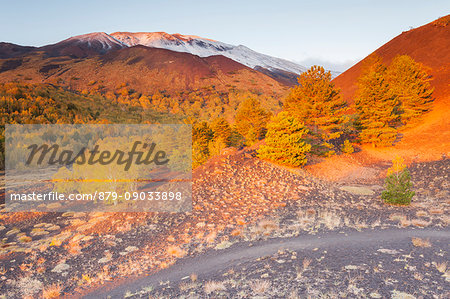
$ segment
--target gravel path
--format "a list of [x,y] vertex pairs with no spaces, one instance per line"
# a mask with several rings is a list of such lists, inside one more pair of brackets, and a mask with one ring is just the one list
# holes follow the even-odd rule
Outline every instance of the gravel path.
[[305,235],[297,237],[272,239],[255,243],[242,242],[223,250],[213,250],[198,256],[179,260],[175,265],[152,275],[125,282],[118,286],[110,286],[99,289],[85,296],[85,298],[123,298],[126,292],[137,293],[148,285],[156,286],[162,281],[180,281],[194,272],[200,277],[211,276],[224,269],[243,263],[252,261],[260,257],[271,255],[281,250],[290,250],[294,251],[317,248],[330,250],[338,248],[342,250],[348,250],[348,262],[351,263],[353,258],[357,258],[377,246],[389,247],[389,244],[401,242],[410,243],[412,237],[426,238],[432,241],[439,240],[448,245],[444,240],[450,240],[450,233],[448,229],[443,230],[433,229],[409,229],[402,229],[368,230],[360,232],[353,231],[345,233],[333,232],[315,235]]

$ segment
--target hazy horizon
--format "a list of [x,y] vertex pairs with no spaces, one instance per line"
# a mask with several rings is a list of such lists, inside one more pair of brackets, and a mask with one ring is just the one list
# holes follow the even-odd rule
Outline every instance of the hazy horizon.
[[382,1],[356,0],[340,2],[328,1],[278,1],[276,5],[269,1],[229,1],[225,3],[213,3],[206,1],[149,1],[143,3],[139,1],[128,1],[125,5],[118,1],[74,1],[56,2],[47,0],[39,2],[16,1],[4,4],[0,17],[0,41],[23,45],[40,46],[57,42],[72,36],[98,31],[110,33],[118,31],[138,32],[142,31],[151,32],[160,31],[205,37],[236,45],[242,44],[258,52],[290,60],[306,66],[319,64],[336,71],[344,70],[402,32],[425,24],[450,12],[450,2],[440,0],[424,3],[420,1]]

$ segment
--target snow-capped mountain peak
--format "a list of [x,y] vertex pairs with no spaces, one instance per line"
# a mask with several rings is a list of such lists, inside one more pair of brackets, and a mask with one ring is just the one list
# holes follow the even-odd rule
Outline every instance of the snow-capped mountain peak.
[[122,47],[127,47],[127,45],[118,40],[112,36],[104,32],[96,32],[72,37],[62,42],[72,42],[85,43],[89,46],[93,46],[97,47],[100,45],[104,50],[108,50],[113,48]]
[[184,52],[204,57],[216,55],[222,55],[234,60],[251,68],[262,67],[271,70],[280,70],[298,74],[306,70],[306,68],[290,61],[259,53],[248,48],[242,45],[237,46],[209,39],[191,35],[174,34],[170,34],[163,32],[139,32],[135,33],[125,32],[117,32],[110,34],[110,36],[128,46],[132,46],[141,45],[149,47],[162,48],[180,52]]
[[41,47],[52,55],[69,55],[77,57],[86,57],[90,55],[104,54],[110,51],[139,45],[148,47],[165,49],[177,52],[184,52],[203,57],[222,55],[244,65],[264,73],[288,84],[296,84],[298,74],[304,72],[306,68],[293,62],[283,59],[274,57],[257,52],[243,45],[233,45],[214,40],[193,35],[171,34],[164,32],[117,32],[110,34],[103,32],[96,32],[87,34],[75,36],[55,44]]

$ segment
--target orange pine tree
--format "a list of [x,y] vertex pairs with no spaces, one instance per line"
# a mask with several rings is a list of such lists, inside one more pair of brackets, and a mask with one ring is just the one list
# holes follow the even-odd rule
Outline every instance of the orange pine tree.
[[358,89],[355,104],[358,115],[358,121],[361,131],[360,138],[363,143],[370,143],[376,146],[388,146],[393,144],[397,136],[396,125],[398,121],[398,106],[399,104],[397,96],[390,86],[387,80],[387,72],[386,67],[382,64],[381,60],[375,57],[371,60],[372,64],[365,67],[362,75],[358,81]]
[[265,144],[258,149],[258,155],[260,158],[269,160],[284,165],[298,167],[306,164],[307,160],[306,155],[311,149],[311,145],[304,140],[304,136],[308,133],[308,129],[297,119],[291,116],[288,111],[283,111],[271,119],[268,125],[268,130],[265,141]]
[[307,126],[313,135],[326,142],[335,138],[339,138],[342,133],[341,124],[345,121],[345,117],[342,112],[346,105],[345,101],[338,90],[331,81],[331,73],[320,66],[313,66],[306,72],[302,73],[298,79],[299,85],[293,88],[290,93],[285,102],[285,109],[291,113],[296,118]]
[[432,101],[433,101],[432,95],[434,88],[431,88],[429,76],[423,66],[415,61],[407,55],[400,55],[395,57],[391,64],[388,68],[387,75],[388,80],[393,92],[397,95],[401,105],[400,107],[401,119],[404,124],[406,124],[418,119],[422,114],[430,110]]
[[242,102],[238,109],[236,113],[235,121],[235,125],[236,131],[240,134],[245,137],[246,143],[248,145],[252,145],[258,140],[263,139],[266,132],[266,125],[270,118],[270,113],[265,110],[257,99],[251,97]]

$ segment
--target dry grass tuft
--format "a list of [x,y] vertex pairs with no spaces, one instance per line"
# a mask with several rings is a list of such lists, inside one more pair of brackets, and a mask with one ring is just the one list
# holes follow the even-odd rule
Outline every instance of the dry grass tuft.
[[389,217],[390,220],[398,222],[401,227],[407,227],[411,225],[411,223],[405,215],[397,214],[391,214]]
[[309,208],[308,210],[307,208],[306,215],[310,216],[314,216],[316,213],[315,209],[311,208]]
[[204,286],[204,291],[206,294],[210,294],[219,291],[225,291],[226,289],[226,288],[223,282],[213,281],[208,281]]
[[180,258],[184,256],[186,254],[184,250],[177,246],[169,246],[167,250],[167,253],[172,256],[174,256]]
[[236,222],[237,224],[242,226],[246,224],[245,220],[241,219],[237,219]]
[[239,229],[234,229],[231,233],[232,236],[238,236],[242,235],[242,231]]
[[414,275],[413,275],[415,279],[420,281],[423,280],[424,277],[421,273],[415,272]]
[[426,221],[419,219],[413,219],[411,222],[412,225],[419,227],[426,227],[430,225],[431,223],[431,221]]
[[249,283],[249,285],[253,292],[258,295],[262,295],[267,293],[271,286],[271,282],[267,280],[254,280]]
[[278,228],[278,224],[274,221],[269,219],[262,219],[258,224],[259,227],[268,232],[270,232],[277,229]]
[[309,267],[312,261],[311,259],[305,258],[303,261],[303,271],[306,271]]
[[43,290],[43,298],[46,299],[59,298],[61,294],[62,286],[59,284],[54,284]]
[[179,284],[179,287],[180,291],[184,292],[192,289],[196,287],[197,287],[197,283],[191,282],[183,282]]
[[419,217],[425,217],[429,216],[427,212],[423,210],[420,210],[416,212],[416,216]]
[[443,215],[442,217],[442,221],[445,225],[449,225],[450,223],[450,217],[446,215]]
[[381,221],[382,220],[378,219],[371,224],[371,228],[380,227],[381,225]]
[[211,243],[210,244],[214,243],[217,235],[218,234],[214,231],[212,231],[212,232],[208,234],[205,238],[207,243]]
[[71,241],[73,242],[69,242],[65,247],[69,253],[69,254],[73,255],[77,255],[81,253],[82,248],[79,243],[79,241]]
[[193,272],[190,276],[190,280],[193,282],[196,282],[198,278],[198,275],[194,273]]
[[102,271],[97,274],[97,279],[103,284],[104,281],[108,281],[111,280],[111,276],[109,270],[107,266],[104,266],[102,270]]
[[306,271],[309,267],[312,261],[311,259],[305,258],[304,260],[303,258],[302,266],[300,266],[296,267],[297,275],[297,279],[300,279],[302,276],[304,271]]
[[436,263],[435,266],[438,271],[442,273],[446,273],[447,269],[447,264],[449,263],[445,262],[441,262],[443,263]]
[[326,210],[324,211],[320,211],[318,216],[319,218],[319,222],[327,227],[328,229],[333,230],[336,228],[341,226],[342,220],[340,216],[338,215],[333,211],[330,211]]
[[357,230],[359,230],[363,229],[368,228],[368,226],[366,222],[360,219],[355,219],[354,221],[354,225]]
[[18,241],[21,243],[28,243],[32,241],[32,238],[28,236],[24,235],[23,235],[19,237],[18,236]]
[[440,215],[444,213],[444,210],[440,208],[433,208],[429,210],[430,213],[434,215]]
[[206,224],[205,222],[200,222],[196,224],[196,227],[199,228],[203,228],[207,225]]
[[432,244],[431,243],[428,239],[414,238],[413,236],[412,240],[412,244],[416,247],[431,247]]

